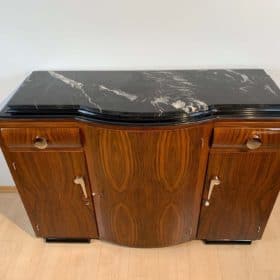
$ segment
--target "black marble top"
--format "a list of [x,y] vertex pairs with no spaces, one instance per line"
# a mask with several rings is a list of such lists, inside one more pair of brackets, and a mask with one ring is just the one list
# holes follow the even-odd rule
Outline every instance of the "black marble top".
[[244,116],[248,117],[261,116],[273,116],[280,117],[280,90],[264,70],[256,69],[226,69],[222,70],[131,71],[37,71],[28,76],[9,101],[1,113],[1,117],[47,117],[56,116],[81,117],[112,122],[184,122],[216,116]]

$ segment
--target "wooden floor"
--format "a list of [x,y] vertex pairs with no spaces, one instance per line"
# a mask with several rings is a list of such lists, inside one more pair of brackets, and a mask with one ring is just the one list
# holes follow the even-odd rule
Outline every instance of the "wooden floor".
[[43,240],[35,238],[17,193],[0,193],[0,279],[4,280],[61,279],[66,280],[70,279],[81,280],[117,279],[121,280],[146,279],[161,280],[170,279],[175,280],[179,279],[186,280],[212,279],[255,280],[259,279],[266,280],[280,280],[280,198],[276,204],[262,240],[255,242],[250,246],[232,245],[205,245],[200,241],[195,241],[171,247],[158,249],[138,249],[123,247],[93,240],[91,244],[46,244]]

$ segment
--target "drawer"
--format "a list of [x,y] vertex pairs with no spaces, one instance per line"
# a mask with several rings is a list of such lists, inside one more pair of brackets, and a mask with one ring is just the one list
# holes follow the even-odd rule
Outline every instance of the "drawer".
[[74,148],[81,147],[81,141],[80,137],[79,128],[1,128],[1,134],[2,138],[6,146],[10,149],[21,149],[44,150],[64,148]]
[[255,150],[271,148],[280,148],[280,128],[244,128],[222,127],[218,127],[214,129],[214,133],[212,145],[213,148],[238,148],[246,150]]

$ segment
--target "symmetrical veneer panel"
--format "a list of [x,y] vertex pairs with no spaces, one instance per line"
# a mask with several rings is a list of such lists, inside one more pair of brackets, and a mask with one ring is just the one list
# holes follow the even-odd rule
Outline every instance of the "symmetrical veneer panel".
[[170,245],[189,240],[195,237],[202,190],[208,152],[208,140],[210,135],[211,125],[198,125],[194,127],[184,127],[167,129],[127,128],[99,127],[89,126],[85,131],[85,150],[93,189],[95,193],[94,200],[100,237],[102,239],[124,245],[142,247],[152,247]]

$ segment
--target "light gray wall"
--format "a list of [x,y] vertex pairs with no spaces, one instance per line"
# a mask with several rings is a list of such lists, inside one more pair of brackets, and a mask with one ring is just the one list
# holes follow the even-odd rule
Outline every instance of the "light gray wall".
[[[0,16],[0,103],[12,91],[17,87],[27,74],[37,69],[145,69],[219,67],[251,67],[280,68],[279,49],[280,51],[279,21],[280,1],[238,0],[234,1],[218,0],[207,1],[203,0],[174,0],[170,1],[156,0],[144,0],[140,1],[124,0],[93,0],[89,1],[65,0],[47,0],[43,1],[33,0],[17,0],[1,1]],[[0,153],[0,185],[12,185],[13,182]]]

